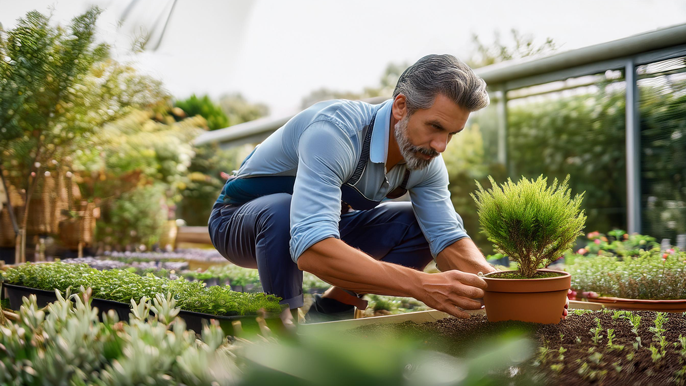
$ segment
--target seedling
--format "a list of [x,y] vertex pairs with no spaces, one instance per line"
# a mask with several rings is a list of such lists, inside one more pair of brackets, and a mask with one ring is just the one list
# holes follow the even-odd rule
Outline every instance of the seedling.
[[620,373],[622,369],[622,367],[619,361],[615,362],[614,361],[613,366],[614,368],[617,373]]
[[592,341],[597,345],[601,342],[602,338],[602,328],[600,320],[598,318],[594,318],[597,323],[597,327],[593,328],[590,329],[590,333],[593,337],[592,336]]

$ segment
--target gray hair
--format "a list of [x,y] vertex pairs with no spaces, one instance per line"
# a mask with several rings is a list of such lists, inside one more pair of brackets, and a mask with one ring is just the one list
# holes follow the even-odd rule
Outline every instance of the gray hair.
[[471,112],[479,110],[487,106],[490,102],[485,81],[476,75],[470,67],[455,57],[447,54],[441,55],[432,54],[423,57],[403,72],[398,81],[393,94],[393,98],[400,94],[405,95],[409,113],[411,114],[418,109],[427,109],[431,107],[435,98],[439,93],[449,98],[459,106]]

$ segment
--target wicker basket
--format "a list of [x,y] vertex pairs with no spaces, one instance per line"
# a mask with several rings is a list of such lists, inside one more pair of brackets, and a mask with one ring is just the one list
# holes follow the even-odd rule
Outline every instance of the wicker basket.
[[96,222],[93,213],[95,206],[93,203],[88,203],[82,206],[83,210],[77,212],[77,216],[76,218],[64,220],[59,222],[59,237],[64,247],[68,249],[77,249],[80,243],[84,246],[89,246],[93,244]]
[[15,247],[15,234],[14,229],[12,225],[10,214],[7,205],[0,212],[0,247]]
[[54,233],[55,229],[53,227],[54,210],[57,199],[56,188],[56,182],[54,177],[50,176],[44,178],[36,190],[38,192],[31,197],[30,202],[27,223],[27,234],[45,234]]

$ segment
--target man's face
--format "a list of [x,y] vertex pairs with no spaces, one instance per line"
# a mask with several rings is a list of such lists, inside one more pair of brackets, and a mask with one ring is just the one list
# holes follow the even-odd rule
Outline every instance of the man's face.
[[437,94],[433,104],[429,109],[419,109],[410,115],[406,113],[402,119],[398,121],[394,128],[395,138],[408,169],[413,170],[423,169],[429,165],[433,159],[445,150],[449,141],[454,135],[463,130],[470,113],[442,94]]

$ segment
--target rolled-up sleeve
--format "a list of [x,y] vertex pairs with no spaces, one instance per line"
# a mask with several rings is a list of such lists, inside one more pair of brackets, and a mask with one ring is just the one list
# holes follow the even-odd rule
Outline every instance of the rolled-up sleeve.
[[290,251],[292,259],[296,262],[302,253],[318,242],[331,237],[340,238],[339,231],[341,196],[341,185],[355,167],[354,145],[349,136],[332,122],[326,121],[319,121],[310,125],[300,137],[298,145],[298,169],[291,202],[290,221],[291,232]]
[[430,165],[424,180],[409,189],[414,212],[420,226],[429,244],[431,252],[434,258],[449,245],[462,238],[469,237],[464,229],[462,218],[456,212],[450,199],[450,193],[448,189],[448,174],[443,160],[440,156]]

